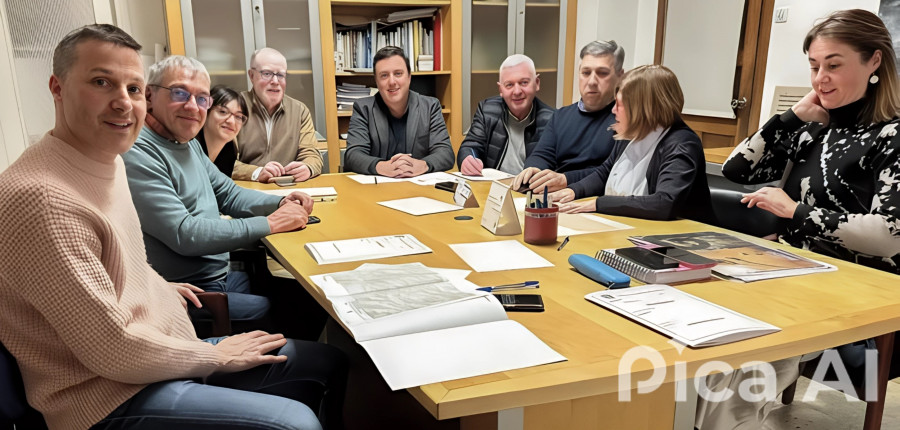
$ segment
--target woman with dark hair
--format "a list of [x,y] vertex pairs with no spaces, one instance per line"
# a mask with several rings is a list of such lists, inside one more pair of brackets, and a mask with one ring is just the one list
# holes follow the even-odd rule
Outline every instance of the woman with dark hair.
[[[783,188],[767,187],[745,195],[742,202],[768,211],[784,219],[776,232],[779,240],[794,246],[879,269],[900,274],[900,138],[896,135],[900,120],[900,90],[891,35],[877,15],[858,9],[834,12],[812,28],[802,44],[810,65],[812,91],[785,113],[771,118],[761,129],[737,146],[723,166],[723,174],[732,181],[748,184],[776,181],[786,176]],[[733,396],[731,400],[716,402],[699,400],[695,425],[699,428],[758,428],[768,412],[765,400],[752,401]],[[836,348],[842,360],[843,368],[855,384],[865,376],[865,351],[875,344],[869,340]],[[776,386],[771,398],[797,379],[799,356],[756,367],[755,372],[767,367],[776,377]],[[712,392],[722,392],[726,386],[735,391],[753,375],[743,368],[728,375],[718,374],[706,378]],[[900,369],[900,351],[895,350],[890,377],[895,377]]]
[[[680,113],[684,104],[684,96],[676,76],[668,67],[657,65],[644,65],[626,72],[618,88],[612,112],[615,116],[615,146],[606,161],[590,175],[564,189],[551,194],[563,213],[595,212],[649,219],[669,220],[679,216],[703,220],[709,212],[709,190],[706,178],[704,154],[699,138],[683,121]],[[571,202],[586,197],[596,198]]]
[[248,109],[246,103],[239,93],[225,86],[217,85],[210,90],[213,100],[213,104],[209,111],[206,122],[202,130],[196,137],[205,153],[221,172],[230,178],[233,170],[236,158],[236,151],[234,139],[248,119]]

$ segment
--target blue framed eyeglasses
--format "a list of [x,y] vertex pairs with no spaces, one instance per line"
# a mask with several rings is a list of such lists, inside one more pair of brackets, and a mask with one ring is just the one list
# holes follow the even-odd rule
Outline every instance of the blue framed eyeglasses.
[[213,100],[211,96],[207,94],[203,94],[193,95],[185,89],[177,87],[168,87],[152,84],[150,86],[166,89],[170,91],[170,97],[172,101],[180,103],[187,103],[189,99],[193,96],[198,107],[204,110],[208,110],[213,104]]

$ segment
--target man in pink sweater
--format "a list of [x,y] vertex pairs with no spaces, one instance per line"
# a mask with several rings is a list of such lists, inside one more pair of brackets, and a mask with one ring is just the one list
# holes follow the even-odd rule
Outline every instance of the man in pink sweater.
[[88,25],[67,35],[55,49],[49,86],[56,107],[55,127],[0,175],[0,311],[0,341],[19,362],[29,403],[42,413],[50,429],[200,429],[204,428],[321,429],[317,416],[339,417],[346,369],[345,356],[329,345],[285,339],[282,335],[259,331],[205,341],[197,339],[185,309],[187,299],[200,306],[190,285],[168,283],[148,265],[140,227],[120,156],[131,147],[144,123],[146,108],[144,75],[137,42],[112,25]]

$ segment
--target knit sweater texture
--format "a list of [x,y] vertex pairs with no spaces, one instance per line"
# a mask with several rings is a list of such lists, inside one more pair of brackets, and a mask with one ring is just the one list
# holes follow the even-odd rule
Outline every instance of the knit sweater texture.
[[566,176],[567,184],[573,184],[589,175],[607,159],[614,145],[614,132],[609,129],[616,119],[611,112],[613,103],[597,111],[591,112],[582,112],[576,103],[557,110],[544,129],[537,145],[525,161],[525,167],[535,167],[542,170],[549,169]]
[[[126,165],[129,184],[144,232],[144,240],[151,265],[166,279],[172,282],[199,282],[219,279],[227,273],[229,251],[250,246],[271,232],[265,216],[276,210],[282,197],[239,187],[216,167],[203,152],[196,140],[181,144],[169,141],[145,126],[132,148],[122,156]],[[229,215],[234,219],[223,219],[219,213]]]
[[131,199],[121,157],[109,165],[89,159],[69,145],[48,134],[29,148],[0,177],[0,194],[4,202],[0,210],[0,340],[16,358],[21,370],[29,403],[41,412],[50,429],[87,429],[149,384],[162,380],[205,377],[213,372],[224,360],[213,346],[197,339],[177,291],[148,266],[138,218]]

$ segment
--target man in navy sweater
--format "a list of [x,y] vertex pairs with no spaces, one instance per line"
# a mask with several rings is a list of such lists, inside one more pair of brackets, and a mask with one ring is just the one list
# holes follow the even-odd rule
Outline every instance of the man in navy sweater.
[[609,127],[616,121],[612,112],[616,88],[623,75],[624,49],[614,41],[595,41],[586,45],[580,52],[581,63],[579,67],[579,86],[581,98],[577,103],[559,109],[544,130],[539,143],[525,161],[525,169],[517,175],[513,183],[513,189],[520,189],[525,185],[529,189],[542,192],[546,185],[551,192],[565,188],[588,175],[607,158],[613,146],[613,132]]

